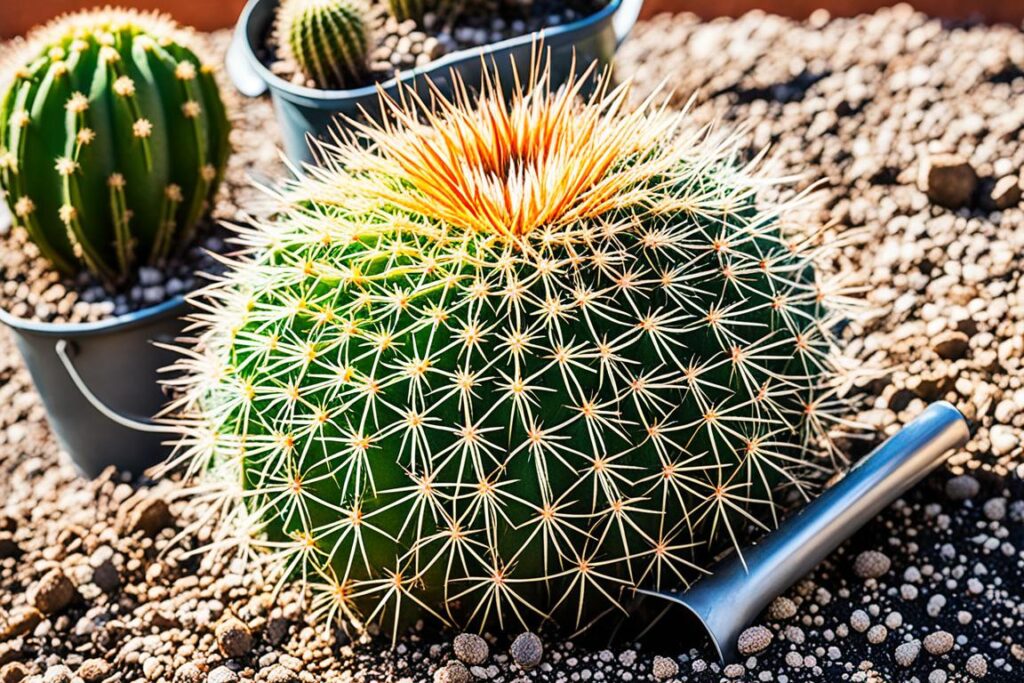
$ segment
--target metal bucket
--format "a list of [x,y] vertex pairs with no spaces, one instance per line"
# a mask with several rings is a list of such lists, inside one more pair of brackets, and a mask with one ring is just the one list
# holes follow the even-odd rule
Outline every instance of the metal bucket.
[[13,331],[16,344],[27,366],[45,407],[50,425],[59,442],[81,473],[92,478],[111,465],[137,474],[163,460],[169,453],[167,429],[149,420],[163,407],[166,398],[158,381],[158,372],[176,361],[176,354],[155,344],[172,342],[181,335],[185,324],[181,319],[188,308],[184,298],[178,297],[160,305],[108,320],[93,323],[59,324],[27,321],[0,310],[0,320]]
[[314,160],[308,144],[308,135],[324,138],[339,115],[356,118],[363,110],[372,118],[380,115],[378,85],[391,96],[397,96],[400,84],[413,87],[425,97],[431,82],[444,94],[451,95],[451,71],[457,72],[468,85],[479,83],[484,65],[493,65],[506,83],[511,82],[512,59],[521,73],[528,73],[538,37],[542,39],[545,51],[550,53],[552,84],[557,85],[565,81],[574,69],[579,71],[596,61],[602,64],[610,63],[618,45],[625,39],[639,15],[643,0],[612,0],[606,8],[586,18],[534,34],[523,35],[475,49],[458,51],[381,83],[348,90],[323,90],[295,85],[273,74],[260,60],[254,48],[264,42],[274,18],[278,0],[249,0],[239,19],[225,65],[230,78],[241,93],[254,97],[270,90],[288,159],[297,164]]

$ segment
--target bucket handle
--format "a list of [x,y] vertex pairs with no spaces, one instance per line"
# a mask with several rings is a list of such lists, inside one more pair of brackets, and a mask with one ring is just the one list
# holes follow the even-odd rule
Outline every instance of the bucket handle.
[[173,429],[146,418],[137,418],[123,415],[113,410],[97,397],[88,386],[75,367],[72,357],[74,350],[74,344],[65,339],[59,339],[55,345],[55,352],[75,386],[86,400],[99,412],[110,420],[121,426],[135,431],[155,433],[172,433]]
[[612,24],[618,47],[625,41],[639,17],[644,0],[622,0],[622,3],[612,18]]
[[225,67],[230,80],[241,94],[248,97],[258,97],[267,91],[268,85],[264,78],[253,68],[247,53],[250,49],[247,44],[246,26],[253,2],[250,2],[242,13],[240,18],[234,29],[230,45],[225,58]]

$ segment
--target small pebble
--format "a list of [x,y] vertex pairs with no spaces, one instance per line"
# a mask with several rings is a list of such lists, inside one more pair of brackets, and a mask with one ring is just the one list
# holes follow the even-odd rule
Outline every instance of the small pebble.
[[652,674],[655,679],[660,680],[667,680],[672,678],[678,674],[679,670],[677,662],[673,659],[661,656],[655,656],[652,667]]
[[867,640],[872,644],[876,645],[885,641],[887,637],[888,633],[886,626],[878,624],[871,627],[867,632]]
[[794,602],[790,599],[784,596],[779,596],[772,601],[768,608],[768,616],[774,620],[786,620],[792,618],[797,613],[797,608]]
[[954,637],[949,632],[943,631],[936,631],[925,636],[922,641],[924,649],[930,654],[938,656],[947,653],[953,648],[954,642]]
[[888,556],[881,552],[872,550],[862,552],[855,558],[853,567],[855,573],[858,577],[866,579],[871,578],[879,578],[889,571],[891,565],[891,561]]
[[986,658],[980,654],[975,654],[968,658],[965,667],[968,674],[977,679],[980,679],[986,677],[988,670],[988,664]]
[[773,636],[770,630],[763,626],[754,626],[743,631],[738,638],[737,648],[740,654],[745,656],[758,653],[768,648],[772,641]]
[[850,621],[851,627],[856,631],[864,633],[870,627],[870,618],[866,612],[858,609],[851,614]]
[[108,674],[110,670],[110,664],[102,659],[96,658],[92,658],[84,661],[78,668],[77,675],[87,683],[96,683],[103,680]]
[[980,484],[972,475],[959,475],[948,480],[945,486],[946,495],[952,500],[958,501],[972,498],[977,495],[980,490]]
[[232,670],[225,666],[218,666],[211,671],[207,679],[207,683],[237,683],[239,680],[239,676]]
[[178,668],[174,675],[173,683],[203,683],[206,679],[206,675],[202,669],[195,663],[189,662]]
[[485,640],[476,634],[467,633],[463,633],[455,637],[453,644],[453,648],[455,656],[464,663],[472,666],[483,664],[487,659],[489,655],[489,648]]
[[246,624],[235,618],[229,618],[219,624],[216,630],[216,635],[218,646],[224,657],[231,658],[237,658],[246,655],[253,646],[253,638],[250,630]]
[[528,670],[533,668],[540,664],[543,657],[543,644],[540,638],[536,635],[530,632],[526,632],[519,635],[513,642],[510,648],[510,653],[514,661],[521,669]]
[[1005,498],[999,497],[987,500],[983,507],[983,512],[987,518],[993,521],[1001,521],[1006,518],[1007,510],[1007,502]]
[[75,586],[67,576],[59,569],[55,568],[46,573],[28,592],[28,601],[44,614],[51,615],[61,611],[71,603],[76,594]]
[[904,643],[898,646],[895,650],[894,656],[898,664],[903,667],[908,667],[912,665],[920,653],[921,645],[919,641],[916,640]]
[[434,683],[470,683],[473,677],[468,669],[460,662],[456,661],[452,661],[441,667],[435,671],[433,678]]

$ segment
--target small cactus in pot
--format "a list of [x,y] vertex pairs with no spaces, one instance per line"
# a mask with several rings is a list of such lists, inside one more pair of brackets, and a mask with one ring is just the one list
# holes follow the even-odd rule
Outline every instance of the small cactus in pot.
[[65,275],[73,275],[83,267],[110,286],[126,282],[137,265],[157,264],[188,245],[220,182],[229,152],[229,122],[211,71],[186,44],[187,35],[162,16],[126,10],[106,9],[61,17],[29,38],[23,62],[14,71],[0,103],[0,180],[17,225],[23,226],[44,257]]
[[317,613],[363,625],[384,620],[393,634],[409,619],[429,615],[470,628],[530,626],[550,618],[574,626],[626,603],[633,587],[685,584],[724,545],[739,543],[746,527],[769,525],[784,495],[830,464],[813,449],[837,408],[829,331],[836,292],[818,275],[814,239],[785,221],[788,203],[758,203],[756,193],[770,182],[756,160],[739,164],[740,138],[687,127],[686,114],[668,114],[652,100],[627,112],[627,90],[602,80],[592,96],[581,99],[584,78],[554,92],[542,72],[528,93],[517,87],[509,105],[493,75],[477,98],[461,86],[453,101],[390,103],[391,122],[321,150],[326,162],[284,191],[282,213],[259,230],[243,232],[254,254],[206,294],[199,346],[181,363],[188,392],[173,408],[182,417],[182,459],[203,478],[202,490],[228,504],[222,534],[268,551],[286,575],[301,576],[314,588]]
[[343,88],[358,85],[366,69],[368,42],[365,8],[361,0],[284,0],[278,9],[275,28],[283,54],[293,60],[303,74],[321,88]]

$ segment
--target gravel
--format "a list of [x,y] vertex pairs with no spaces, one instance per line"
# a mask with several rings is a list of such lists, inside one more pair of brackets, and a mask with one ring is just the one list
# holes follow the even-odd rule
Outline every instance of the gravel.
[[956,154],[930,154],[922,158],[919,184],[930,200],[935,204],[953,209],[958,209],[968,205],[971,201],[978,186],[978,177],[968,159]]
[[49,571],[36,583],[29,590],[27,596],[28,602],[45,615],[52,615],[60,612],[70,604],[75,597],[76,591],[75,586],[59,568],[54,568]]
[[968,659],[965,667],[968,674],[977,679],[986,678],[988,671],[988,665],[984,655],[979,654],[975,654]]
[[937,656],[942,655],[950,651],[954,645],[954,638],[951,633],[944,631],[937,631],[926,635],[922,642],[925,649],[929,654]]
[[453,650],[456,657],[464,663],[470,665],[479,665],[484,663],[487,659],[489,655],[489,648],[487,642],[478,635],[470,633],[465,633],[457,635],[453,642]]
[[[72,681],[90,660],[106,661],[114,681],[172,680],[176,683],[285,680],[333,683],[384,681],[647,681],[674,668],[668,679],[706,683],[731,680],[801,683],[813,681],[1020,681],[1024,675],[1024,487],[1020,440],[1024,421],[1024,298],[1019,293],[1024,264],[1024,213],[1019,205],[992,209],[997,185],[1023,168],[1024,34],[1012,27],[945,26],[900,7],[855,19],[829,21],[819,12],[803,23],[760,14],[702,24],[688,14],[641,23],[620,53],[618,72],[636,77],[635,97],[643,97],[663,77],[680,105],[695,91],[694,118],[749,121],[752,151],[771,142],[780,172],[826,179],[820,193],[822,221],[833,219],[832,231],[857,238],[840,249],[834,265],[847,281],[862,285],[871,308],[848,321],[844,354],[868,369],[852,381],[865,438],[839,444],[855,458],[939,398],[953,401],[975,424],[976,436],[951,462],[892,505],[771,606],[753,625],[772,633],[770,646],[725,668],[717,664],[710,646],[683,638],[674,620],[656,625],[672,645],[607,643],[606,633],[576,637],[542,632],[543,660],[527,672],[515,662],[510,635],[483,635],[489,656],[469,667],[456,658],[453,635],[419,623],[392,649],[386,636],[363,643],[318,627],[302,592],[292,583],[281,586],[232,558],[191,553],[210,539],[208,504],[182,498],[176,481],[131,480],[110,470],[91,482],[79,479],[60,453],[8,334],[0,332],[0,530],[12,551],[0,559],[0,681]],[[267,142],[273,112],[261,99],[241,109],[227,191],[218,210],[235,218],[260,209],[243,180],[248,170],[277,169],[277,150]],[[934,202],[918,183],[925,157],[956,153],[969,162],[979,182],[967,204],[954,210]],[[47,614],[28,601],[31,590],[56,570],[74,585],[72,600]],[[232,618],[250,631],[247,652],[232,658],[222,651],[218,629]],[[885,554],[891,568],[876,577],[855,574],[855,559],[867,551]],[[967,348],[942,351],[935,343],[945,331],[966,335]],[[859,609],[868,623],[862,632],[851,627],[851,615]],[[214,49],[226,48],[226,32],[211,37]]]
[[525,670],[533,669],[540,664],[543,658],[543,643],[540,638],[536,634],[529,632],[521,633],[513,642],[509,651],[512,658],[516,665]]
[[915,661],[920,653],[921,647],[920,641],[915,640],[899,645],[896,649],[894,655],[896,661],[902,668],[910,667]]
[[435,672],[433,679],[434,683],[470,683],[472,680],[472,676],[467,668],[461,662],[451,662],[439,668]]
[[876,579],[881,577],[887,573],[891,566],[891,561],[888,556],[881,552],[873,550],[868,550],[861,553],[855,558],[853,568],[854,573],[859,577],[865,579]]
[[673,678],[679,671],[678,663],[673,659],[661,656],[656,656],[653,661],[651,672],[652,676],[657,680],[665,680]]
[[980,489],[980,485],[977,479],[970,475],[959,475],[948,480],[946,484],[946,493],[949,498],[953,500],[965,500],[973,498],[977,495]]
[[740,654],[746,656],[758,653],[768,648],[773,640],[773,634],[769,629],[763,626],[753,626],[743,631],[738,638],[737,648]]
[[251,650],[253,642],[251,631],[246,624],[235,618],[228,618],[216,627],[216,635],[218,647],[223,656],[230,659],[244,656]]

